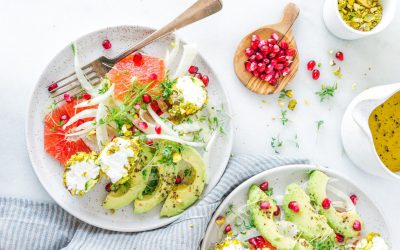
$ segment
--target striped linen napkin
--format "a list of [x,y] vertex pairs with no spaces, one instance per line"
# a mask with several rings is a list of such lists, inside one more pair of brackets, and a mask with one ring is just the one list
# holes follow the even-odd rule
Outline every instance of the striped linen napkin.
[[75,218],[54,203],[46,203],[14,198],[0,198],[0,249],[5,250],[13,249],[17,250],[28,249],[26,250],[37,249],[41,250],[54,249],[72,250],[70,249],[99,250],[127,249],[148,250],[185,250],[198,249],[210,219],[222,200],[237,186],[249,178],[265,170],[284,165],[308,163],[308,160],[274,156],[252,155],[239,155],[231,158],[224,174],[219,183],[201,200],[195,205],[183,213],[179,219],[171,224],[155,230],[138,233],[119,233],[98,228],[85,223]]

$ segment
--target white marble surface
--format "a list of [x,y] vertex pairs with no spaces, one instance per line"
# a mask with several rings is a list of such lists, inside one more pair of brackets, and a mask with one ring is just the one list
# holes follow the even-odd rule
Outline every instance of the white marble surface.
[[[272,136],[280,135],[281,139],[292,139],[298,134],[299,149],[294,144],[286,141],[281,155],[294,155],[310,158],[313,162],[333,168],[348,176],[369,194],[384,214],[395,240],[394,249],[400,249],[400,241],[397,236],[400,229],[400,218],[397,211],[400,206],[400,198],[395,190],[399,188],[400,183],[367,175],[352,164],[346,156],[341,145],[340,132],[341,118],[346,106],[357,93],[371,86],[390,83],[398,81],[398,63],[400,31],[400,11],[388,29],[378,35],[357,41],[347,42],[334,37],[325,29],[321,15],[323,1],[296,0],[301,10],[300,16],[294,28],[301,57],[300,69],[291,86],[299,103],[295,111],[287,113],[291,123],[283,127],[278,119],[280,110],[275,97],[256,95],[245,89],[235,77],[232,65],[232,56],[241,37],[258,27],[278,20],[286,1],[260,0],[232,1],[225,1],[224,9],[218,14],[178,32],[186,40],[197,43],[201,52],[215,69],[228,91],[233,106],[236,134],[233,153],[274,153],[269,145]],[[103,27],[122,24],[133,24],[160,27],[193,2],[180,0],[159,1],[129,0],[108,1],[82,0],[57,1],[45,0],[32,1],[24,0],[1,0],[0,17],[0,45],[2,56],[0,78],[1,121],[0,126],[0,195],[26,197],[38,200],[51,200],[38,181],[32,170],[25,146],[24,129],[26,106],[31,90],[42,70],[53,56],[63,47],[78,36]],[[314,94],[322,83],[330,84],[336,78],[330,73],[328,49],[341,49],[345,54],[345,60],[342,64],[344,79],[339,81],[339,90],[336,97],[322,105]],[[310,58],[323,62],[321,78],[316,82],[312,80],[304,65]],[[318,133],[315,123],[318,120],[325,120],[324,124]],[[351,85],[357,83],[357,90],[353,91]]]

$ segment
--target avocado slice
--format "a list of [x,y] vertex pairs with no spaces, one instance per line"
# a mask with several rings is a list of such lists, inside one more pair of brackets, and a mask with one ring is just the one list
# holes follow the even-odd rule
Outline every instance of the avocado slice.
[[[283,209],[285,213],[285,219],[295,224],[301,232],[301,236],[307,240],[314,245],[320,245],[320,243],[332,242],[333,245],[335,241],[335,234],[333,230],[329,226],[325,217],[318,214],[312,206],[309,196],[305,192],[297,183],[293,183],[287,186],[283,202]],[[296,213],[288,207],[288,206],[291,201],[295,201],[298,203],[300,210]]]
[[128,205],[140,195],[141,195],[147,184],[149,176],[150,169],[144,169],[144,170],[131,174],[130,178],[123,184],[120,185],[116,191],[112,191],[108,193],[103,203],[103,207],[107,209],[118,209]]
[[316,206],[319,213],[326,217],[329,225],[338,233],[346,237],[354,237],[359,236],[360,232],[353,229],[353,224],[357,219],[361,224],[361,228],[363,227],[363,223],[361,218],[358,213],[354,210],[342,212],[337,211],[332,205],[329,209],[324,209],[322,206],[322,201],[327,197],[326,190],[326,186],[328,182],[329,177],[321,171],[315,170],[310,175],[308,183],[308,192],[310,196],[311,200]]
[[165,216],[169,217],[177,215],[183,212],[187,208],[193,204],[199,198],[203,191],[205,185],[206,173],[206,169],[205,164],[201,156],[194,148],[185,146],[181,152],[182,156],[182,160],[191,166],[192,170],[192,174],[194,177],[192,184],[180,184],[173,187],[161,209],[160,216]]
[[[306,240],[302,239],[296,240],[285,236],[280,233],[276,224],[273,217],[273,213],[276,209],[276,203],[273,198],[268,196],[257,186],[253,184],[249,189],[248,194],[247,206],[249,207],[251,221],[252,221],[256,228],[266,240],[267,240],[275,247],[281,250],[301,250],[314,249]],[[261,202],[270,202],[270,208],[263,210],[259,207]]]
[[145,195],[141,198],[135,200],[134,205],[134,214],[140,214],[145,213],[152,209],[166,199],[166,198],[173,187],[175,182],[175,178],[176,174],[173,166],[158,165],[157,169],[158,173],[158,181],[157,185],[155,189],[151,194]]

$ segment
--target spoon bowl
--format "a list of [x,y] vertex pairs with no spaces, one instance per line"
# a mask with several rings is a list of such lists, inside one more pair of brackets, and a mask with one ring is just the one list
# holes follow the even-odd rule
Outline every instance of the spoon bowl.
[[[261,27],[247,35],[240,42],[234,57],[234,66],[235,72],[240,81],[250,90],[256,93],[266,95],[280,92],[292,79],[295,75],[298,69],[299,57],[297,47],[291,28],[298,16],[300,11],[297,5],[290,3],[284,9],[283,17],[281,21],[277,23]],[[257,35],[261,38],[269,38],[274,33],[276,33],[287,42],[290,48],[294,48],[296,51],[293,62],[290,66],[290,72],[288,75],[279,78],[277,84],[274,86],[270,85],[268,82],[255,77],[249,72],[245,68],[244,64],[248,59],[244,52],[246,48],[248,48],[251,42],[252,35]]]

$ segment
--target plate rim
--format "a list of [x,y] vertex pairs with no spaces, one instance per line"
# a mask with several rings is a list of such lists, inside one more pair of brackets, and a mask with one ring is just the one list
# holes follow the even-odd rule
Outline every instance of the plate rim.
[[[29,128],[30,122],[34,119],[30,117],[35,92],[40,84],[40,79],[42,79],[46,71],[54,62],[58,54],[62,52],[68,45],[68,44],[58,50],[49,61],[41,70],[40,75],[36,78],[35,83],[31,88],[25,113],[25,125],[24,127],[25,143],[31,165],[37,178],[44,189],[54,202],[64,210],[76,218],[90,225],[107,230],[118,232],[142,232],[157,229],[170,224],[179,219],[184,214],[182,213],[173,217],[168,218],[169,220],[159,222],[149,226],[143,226],[139,229],[134,227],[122,227],[112,224],[103,225],[103,223],[98,223],[96,220],[90,221],[76,211],[72,211],[69,209],[59,200],[57,195],[53,194],[45,184],[45,180],[41,176],[38,171],[37,163],[34,160],[34,153],[29,149],[33,146],[32,137],[32,132]],[[214,186],[217,185],[225,172],[232,151],[234,138],[234,128],[233,119],[228,117],[229,121],[228,126],[229,126],[228,143],[225,148],[228,148],[226,159],[221,162],[221,165],[226,166],[220,169],[222,169],[218,179],[215,181]],[[91,35],[105,31],[108,29],[121,29],[125,28],[130,29],[142,29],[155,31],[156,29],[150,26],[138,25],[128,25],[124,24],[122,25],[105,26],[79,36],[74,40],[78,40]],[[220,80],[218,74],[207,60],[202,55],[200,50],[197,55],[208,65],[213,72],[217,81],[225,97],[226,103],[225,109],[229,115],[232,113],[232,104],[226,89]],[[180,39],[183,43],[187,42],[176,32],[169,34]],[[201,195],[203,197],[208,194],[205,193]],[[190,207],[198,205],[196,203]]]
[[[359,185],[352,181],[347,177],[335,170],[333,170],[327,167],[310,163],[312,164],[291,164],[279,166],[261,172],[249,178],[239,185],[234,189],[226,196],[218,207],[214,212],[208,224],[201,243],[201,250],[207,250],[205,241],[210,237],[209,235],[213,226],[212,224],[215,220],[220,212],[235,195],[246,186],[253,182],[261,176],[266,176],[276,172],[293,169],[294,170],[307,170],[316,169],[320,170],[329,175],[331,174],[336,175],[343,179],[345,181],[350,183],[359,190],[361,194],[372,202],[373,201],[359,186]],[[374,205],[374,207],[379,213],[383,219],[383,222],[389,234],[384,236],[391,244],[392,240],[389,228],[387,223],[387,219],[379,207]]]

